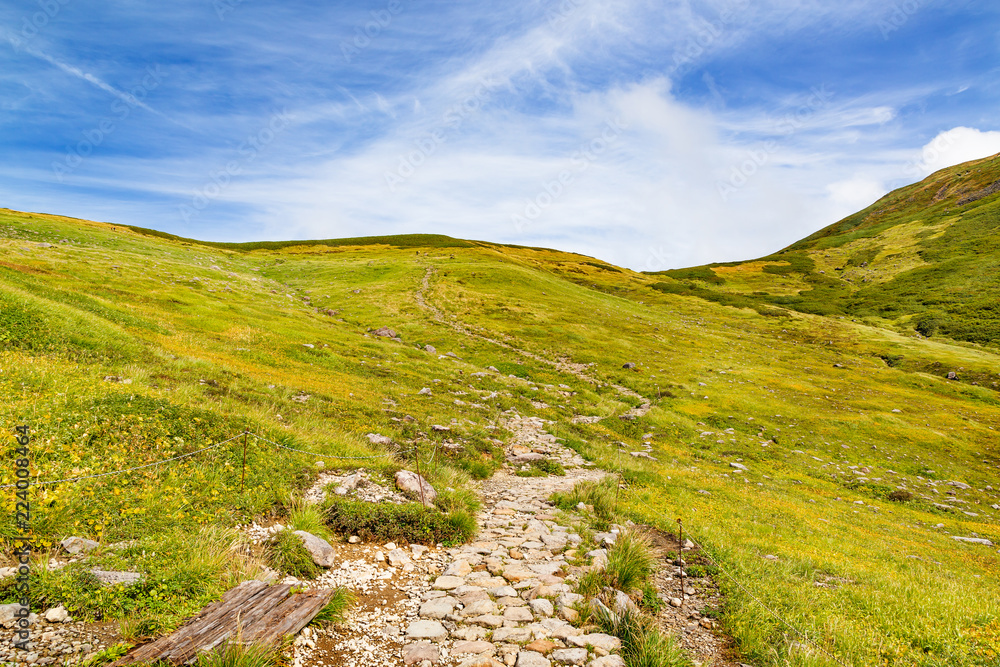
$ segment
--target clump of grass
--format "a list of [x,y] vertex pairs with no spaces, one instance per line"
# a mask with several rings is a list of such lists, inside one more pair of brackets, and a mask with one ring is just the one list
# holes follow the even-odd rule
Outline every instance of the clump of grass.
[[609,476],[597,482],[589,481],[578,482],[570,492],[557,492],[552,495],[551,500],[558,508],[565,510],[573,510],[580,503],[592,506],[594,514],[603,521],[611,521],[617,513],[616,502],[618,478]]
[[347,611],[354,602],[356,598],[355,594],[347,588],[341,587],[337,587],[330,601],[313,619],[309,625],[322,625],[334,623],[339,623],[345,620]]
[[326,540],[330,539],[330,533],[324,522],[323,510],[315,504],[309,503],[300,498],[292,498],[288,504],[288,526],[292,531],[299,530],[304,531]]
[[672,638],[661,633],[653,624],[648,617],[633,611],[624,610],[616,614],[595,614],[598,624],[604,632],[618,637],[622,642],[621,655],[628,667],[691,667],[693,663],[683,652]]
[[544,459],[536,461],[531,461],[527,470],[518,470],[515,474],[522,477],[536,477],[553,475],[556,476],[563,476],[566,474],[565,469],[559,462],[549,459]]
[[447,513],[460,512],[476,513],[482,505],[476,493],[470,489],[464,488],[460,489],[449,489],[439,492],[435,505],[442,511]]
[[274,568],[283,573],[300,578],[314,579],[321,569],[313,561],[311,556],[298,536],[291,530],[280,530],[269,542],[267,551],[269,560]]
[[155,618],[138,616],[130,616],[120,620],[118,624],[119,635],[128,642],[136,643],[156,635],[164,628],[162,622]]
[[102,650],[95,654],[83,664],[83,667],[100,667],[114,662],[126,654],[133,645],[126,642],[121,642],[112,646]]
[[608,551],[608,561],[604,572],[608,582],[613,587],[625,592],[641,589],[648,584],[655,570],[657,559],[648,540],[643,534],[633,530],[627,530],[620,533],[615,543]]
[[213,651],[200,653],[197,657],[196,667],[273,667],[280,664],[281,657],[279,652],[276,648],[269,645],[252,643],[244,644],[238,641],[229,641],[222,648]]
[[359,501],[332,499],[327,510],[326,523],[335,533],[346,535],[357,535],[366,540],[430,544],[441,543],[449,547],[469,541],[476,534],[476,522],[474,516],[464,509],[446,513],[423,507],[418,503],[408,503],[399,505],[384,503],[376,504]]

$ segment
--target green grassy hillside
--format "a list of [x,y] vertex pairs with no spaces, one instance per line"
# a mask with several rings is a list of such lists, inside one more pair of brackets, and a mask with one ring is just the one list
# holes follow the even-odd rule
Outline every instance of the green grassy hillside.
[[773,255],[752,261],[720,264],[662,272],[664,281],[659,287],[666,292],[694,295],[720,302],[754,306],[761,310],[773,305],[823,315],[845,315],[927,337],[943,336],[1000,348],[1000,198],[1000,155],[938,171],[924,180],[890,193],[864,210],[826,228]]
[[[498,424],[505,410],[543,417],[568,445],[627,481],[620,508],[631,518],[672,530],[678,517],[724,569],[714,573],[726,596],[718,615],[746,661],[756,665],[835,665],[774,618],[776,613],[849,665],[999,665],[1000,593],[997,547],[955,541],[952,536],[1000,539],[1000,398],[996,386],[1000,357],[990,349],[905,335],[860,321],[785,310],[759,300],[744,309],[665,290],[662,276],[646,276],[567,252],[420,237],[314,243],[211,245],[124,227],[2,210],[0,229],[0,422],[8,434],[20,423],[32,428],[31,471],[41,481],[91,475],[189,453],[252,429],[279,444],[328,455],[367,456],[390,453],[364,437],[373,431],[393,438],[395,455],[369,460],[324,459],[325,467],[364,466],[385,477],[421,458],[422,471],[443,493],[440,515],[455,525],[474,507],[464,490],[498,466],[507,434]],[[260,442],[250,444],[246,482],[241,485],[242,439],[171,464],[70,483],[34,487],[33,531],[42,548],[70,534],[134,545],[96,556],[109,567],[131,567],[148,575],[138,593],[108,595],[85,584],[72,569],[40,574],[32,593],[42,605],[65,603],[83,617],[153,614],[170,626],[258,566],[232,550],[232,525],[289,512],[289,496],[313,483],[317,459]],[[854,242],[820,236],[782,256],[817,262],[813,254],[857,253],[889,230],[858,223]],[[919,225],[947,230],[995,214],[995,196],[970,205]],[[13,495],[3,495],[0,559],[9,559],[17,533]],[[794,292],[809,273],[762,272],[761,288]],[[706,291],[720,286],[706,274],[671,281]],[[618,417],[645,400],[653,407],[636,420]],[[619,453],[639,450],[644,440],[653,444],[653,461]],[[13,463],[0,467],[0,486],[16,479]],[[748,264],[711,269],[730,283],[724,268],[749,274]],[[14,599],[13,588],[0,586],[0,603]],[[373,334],[391,326],[399,340]],[[3,457],[15,459],[12,438]]]

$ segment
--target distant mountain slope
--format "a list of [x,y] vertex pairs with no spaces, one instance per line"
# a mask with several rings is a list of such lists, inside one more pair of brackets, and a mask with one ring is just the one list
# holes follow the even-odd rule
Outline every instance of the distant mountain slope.
[[656,286],[664,292],[695,295],[733,305],[782,306],[804,312],[871,318],[902,330],[915,330],[926,336],[942,335],[965,341],[1000,345],[1000,155],[941,170],[918,183],[895,190],[872,205],[768,257],[750,261],[709,265],[654,274],[668,279]]

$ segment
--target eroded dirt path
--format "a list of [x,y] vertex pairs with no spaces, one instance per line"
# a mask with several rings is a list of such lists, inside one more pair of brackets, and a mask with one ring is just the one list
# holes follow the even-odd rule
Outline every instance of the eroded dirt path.
[[[437,269],[428,267],[422,279],[421,286],[415,293],[415,299],[419,306],[430,312],[435,321],[451,328],[464,335],[488,342],[540,363],[545,364],[585,382],[597,386],[602,385],[601,381],[587,373],[588,365],[575,363],[567,358],[551,359],[518,347],[509,340],[504,340],[499,337],[488,335],[479,328],[461,321],[454,317],[446,317],[442,311],[427,300],[426,294],[430,287],[430,280]],[[629,388],[607,381],[608,386],[613,387],[620,395],[642,400],[642,404],[625,412],[624,417],[642,417],[651,409],[651,402],[640,394]]]

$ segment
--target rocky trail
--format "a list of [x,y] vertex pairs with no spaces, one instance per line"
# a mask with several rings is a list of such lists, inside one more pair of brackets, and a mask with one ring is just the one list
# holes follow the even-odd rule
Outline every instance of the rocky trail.
[[[546,432],[544,420],[513,415],[503,425],[515,434],[507,456],[513,461],[525,447],[565,466],[566,476],[517,477],[509,466],[480,485],[483,509],[477,517],[480,532],[473,543],[452,549],[430,548],[419,545],[337,545],[337,565],[309,586],[344,585],[358,592],[360,598],[344,623],[323,629],[307,629],[295,640],[292,667],[389,666],[401,665],[483,667],[623,666],[618,637],[574,627],[582,597],[574,592],[574,581],[591,567],[600,567],[607,554],[606,547],[580,552],[587,521],[581,513],[560,511],[548,501],[553,492],[569,490],[580,481],[597,481],[610,473],[594,468]],[[664,605],[655,622],[675,637],[700,665],[728,667],[729,640],[718,632],[717,623],[700,612],[717,607],[719,594],[709,578],[688,578],[681,594],[679,568],[664,560],[656,580]],[[624,526],[613,526],[609,532],[593,535],[598,544],[611,546]],[[664,548],[673,537],[660,533],[657,539]]]

